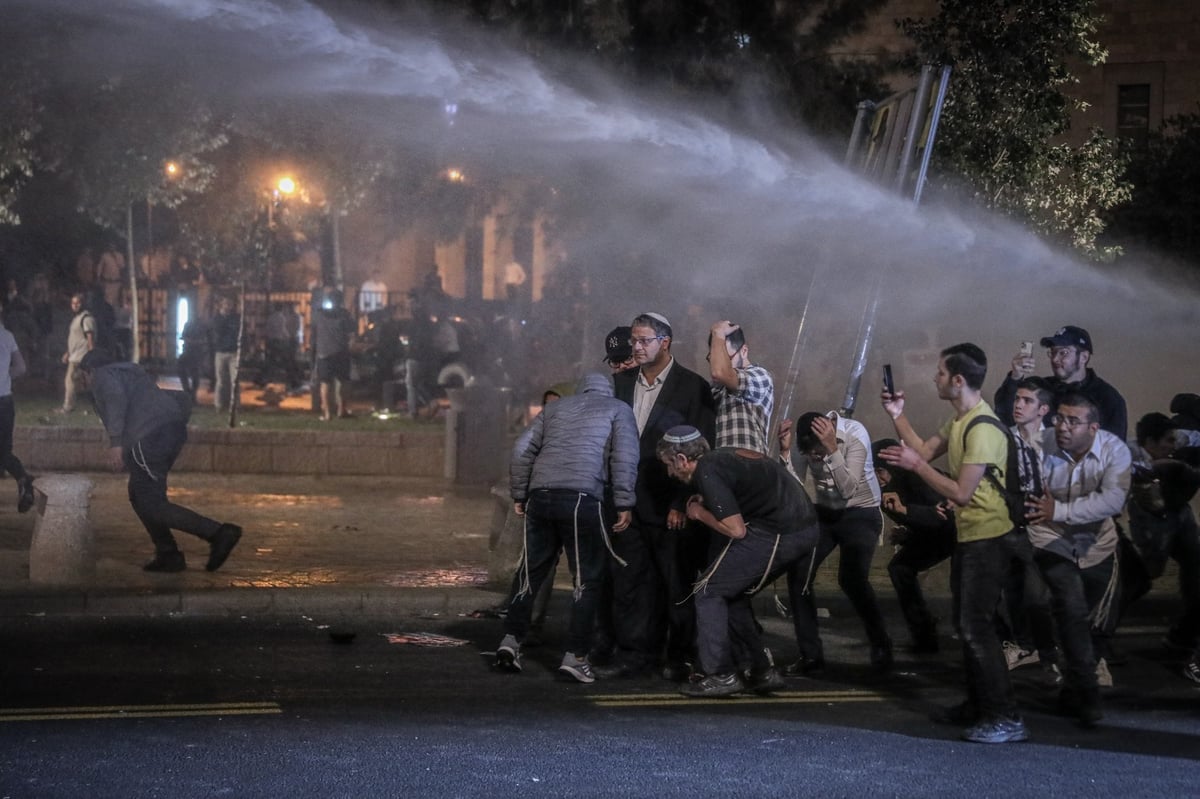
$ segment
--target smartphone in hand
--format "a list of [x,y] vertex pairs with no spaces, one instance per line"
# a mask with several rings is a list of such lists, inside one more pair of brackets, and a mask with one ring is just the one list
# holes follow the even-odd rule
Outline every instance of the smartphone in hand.
[[895,388],[891,364],[883,364],[883,381],[884,389],[888,394],[893,395],[895,394]]
[[1019,355],[1022,357],[1030,357],[1033,353],[1033,341],[1022,341],[1020,346]]

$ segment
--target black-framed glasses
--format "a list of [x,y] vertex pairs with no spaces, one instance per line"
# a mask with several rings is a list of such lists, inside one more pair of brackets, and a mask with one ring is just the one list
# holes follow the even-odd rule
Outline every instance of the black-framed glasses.
[[639,345],[646,347],[650,345],[653,342],[665,339],[668,336],[654,336],[652,337],[647,337],[629,338],[628,343],[631,347]]

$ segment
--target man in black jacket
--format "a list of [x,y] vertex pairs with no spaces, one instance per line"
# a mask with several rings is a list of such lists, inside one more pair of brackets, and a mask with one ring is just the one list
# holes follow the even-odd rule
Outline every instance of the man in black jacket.
[[[1046,420],[1056,412],[1059,399],[1069,393],[1080,394],[1095,404],[1099,412],[1100,427],[1124,440],[1127,438],[1127,407],[1123,396],[1112,386],[1098,376],[1090,366],[1093,348],[1089,332],[1082,328],[1068,325],[1060,328],[1053,334],[1040,339],[1040,345],[1048,349],[1053,376],[1044,378],[1055,399]],[[1032,354],[1021,352],[1012,360],[1012,368],[994,395],[994,411],[1007,427],[1013,425],[1012,409],[1018,382],[1034,373],[1036,362]]]
[[709,532],[687,523],[686,510],[687,488],[673,481],[656,454],[656,445],[669,428],[686,424],[697,428],[711,445],[715,436],[716,411],[708,381],[676,362],[671,353],[672,328],[664,316],[645,312],[631,322],[630,344],[639,367],[619,373],[614,379],[616,397],[632,406],[639,434],[640,451],[633,522],[627,530],[614,537],[614,552],[625,564],[614,567],[614,615],[619,653],[613,666],[599,671],[602,676],[640,676],[654,669],[665,646],[667,664],[662,676],[680,682],[689,676],[688,662],[694,662],[695,638],[694,606],[689,598],[692,584],[705,562]]
[[186,394],[178,391],[182,402],[159,388],[153,379],[137,364],[126,362],[115,363],[104,350],[93,350],[84,357],[79,366],[84,388],[91,388],[95,407],[109,437],[108,463],[114,471],[129,470],[128,494],[133,510],[145,527],[155,546],[155,557],[142,568],[152,572],[178,572],[186,569],[185,559],[170,530],[175,529],[192,534],[209,542],[210,554],[206,566],[207,571],[215,571],[224,563],[242,535],[241,527],[233,524],[220,523],[169,501],[167,494],[168,473],[187,439]]

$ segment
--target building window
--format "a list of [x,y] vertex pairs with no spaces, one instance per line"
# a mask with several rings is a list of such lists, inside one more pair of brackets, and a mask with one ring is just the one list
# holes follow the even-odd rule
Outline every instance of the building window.
[[1150,84],[1125,84],[1118,86],[1116,132],[1118,138],[1135,146],[1142,146],[1148,138],[1150,119]]

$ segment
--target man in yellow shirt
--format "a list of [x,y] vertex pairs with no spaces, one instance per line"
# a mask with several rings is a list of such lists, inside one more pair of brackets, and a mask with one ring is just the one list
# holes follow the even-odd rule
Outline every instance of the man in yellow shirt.
[[[884,462],[910,470],[956,506],[957,540],[952,562],[952,583],[955,625],[962,640],[967,671],[968,695],[965,703],[934,714],[935,720],[969,725],[962,738],[979,743],[1001,743],[1027,740],[1028,733],[1017,711],[1002,646],[994,623],[1004,581],[1014,560],[1019,559],[1021,532],[1014,530],[1001,489],[1007,464],[1007,436],[998,420],[969,426],[977,417],[997,418],[980,393],[987,369],[986,354],[975,344],[963,343],[942,350],[934,380],[939,398],[950,403],[955,413],[934,436],[922,440],[904,414],[905,392],[882,392],[883,406],[892,418],[901,446],[884,449],[879,455]],[[931,460],[947,455],[948,476],[930,465]],[[995,479],[983,479],[990,469]]]

